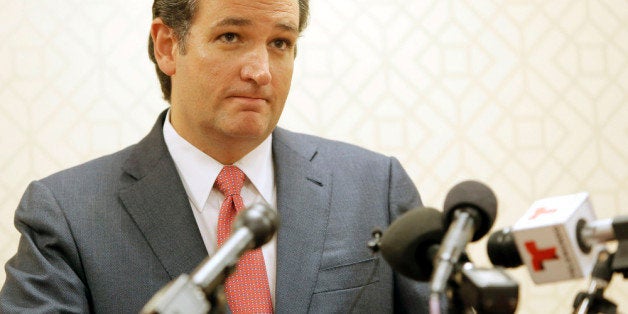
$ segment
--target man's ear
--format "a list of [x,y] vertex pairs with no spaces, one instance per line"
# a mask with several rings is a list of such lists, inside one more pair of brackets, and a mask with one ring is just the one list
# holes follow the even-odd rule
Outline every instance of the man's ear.
[[176,70],[175,64],[177,51],[177,40],[173,30],[171,28],[164,24],[162,18],[157,18],[152,21],[150,32],[153,43],[153,48],[156,61],[161,71],[165,73],[166,75],[171,76],[175,74]]

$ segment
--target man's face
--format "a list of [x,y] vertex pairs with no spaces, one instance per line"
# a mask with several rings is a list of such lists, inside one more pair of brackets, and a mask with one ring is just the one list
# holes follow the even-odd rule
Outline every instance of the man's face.
[[191,143],[203,150],[203,145],[222,143],[234,143],[238,141],[260,142],[270,134],[278,122],[288,94],[292,76],[299,21],[299,8],[297,0],[201,0],[185,42],[185,54],[175,52],[175,71],[172,77],[171,121],[176,130]]

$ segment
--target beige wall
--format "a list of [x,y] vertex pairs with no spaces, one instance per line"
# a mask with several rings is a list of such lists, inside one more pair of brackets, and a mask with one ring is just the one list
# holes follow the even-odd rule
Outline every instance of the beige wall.
[[[461,179],[478,179],[487,183],[496,191],[500,205],[496,228],[512,225],[536,198],[585,191],[590,192],[597,216],[606,218],[628,213],[628,3],[624,0],[592,1],[567,1],[313,0],[311,24],[301,39],[292,92],[280,124],[291,129],[347,141],[398,157],[418,185],[425,204],[440,208],[447,190]],[[96,0],[84,1],[30,0],[18,1],[0,0],[0,65],[0,264],[15,252],[18,237],[12,225],[12,216],[22,193],[29,181],[134,143],[147,132],[158,112],[165,108],[152,67],[145,54],[151,0]],[[569,312],[573,296],[588,285],[586,280],[534,287],[524,269],[511,272],[521,283],[520,313]],[[607,293],[628,313],[628,282],[617,276]],[[479,266],[488,266],[483,241],[472,246],[472,257]]]

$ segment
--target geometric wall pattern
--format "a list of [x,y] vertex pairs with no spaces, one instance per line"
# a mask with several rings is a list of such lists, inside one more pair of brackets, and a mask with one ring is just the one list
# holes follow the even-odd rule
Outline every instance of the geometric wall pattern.
[[[300,40],[292,88],[280,125],[290,129],[354,143],[399,158],[421,192],[424,204],[439,208],[449,187],[464,179],[482,180],[494,189],[500,201],[495,229],[513,224],[534,200],[549,196],[588,191],[599,219],[628,214],[628,2],[624,0],[574,1],[508,0],[504,1],[382,0],[311,0],[311,23]],[[18,235],[12,225],[13,213],[24,190],[30,181],[132,144],[145,135],[159,111],[166,107],[146,51],[151,0],[69,0],[1,1],[0,51],[0,193],[0,264],[4,263],[16,250]],[[574,295],[588,285],[587,279],[535,286],[524,269],[510,272],[521,283],[519,313],[569,312]],[[608,297],[618,303],[620,311],[628,312],[628,281],[616,275],[607,291]],[[479,266],[489,266],[484,241],[470,245],[470,255]],[[0,283],[6,275],[0,271]]]

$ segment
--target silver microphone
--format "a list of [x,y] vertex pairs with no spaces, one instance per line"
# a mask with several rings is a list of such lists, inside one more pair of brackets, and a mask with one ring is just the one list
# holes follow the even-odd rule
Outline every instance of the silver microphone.
[[153,313],[207,313],[213,308],[208,299],[233,271],[239,259],[246,251],[258,248],[272,239],[279,226],[279,218],[276,211],[263,204],[255,204],[237,214],[232,229],[232,234],[223,244],[213,256],[207,258],[189,275],[183,274],[159,290],[144,307],[140,312],[144,314]]

